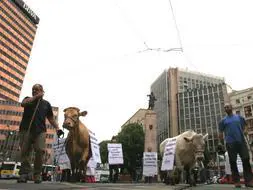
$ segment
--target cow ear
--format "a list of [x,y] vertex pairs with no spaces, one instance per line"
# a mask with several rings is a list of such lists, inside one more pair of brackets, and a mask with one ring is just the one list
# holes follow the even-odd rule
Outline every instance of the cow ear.
[[193,138],[191,137],[184,137],[184,140],[189,143],[190,142],[192,142]]
[[84,112],[81,112],[80,111],[79,116],[86,116],[87,115],[87,111],[82,111]]
[[206,140],[208,136],[208,133],[206,133],[203,137],[204,140]]

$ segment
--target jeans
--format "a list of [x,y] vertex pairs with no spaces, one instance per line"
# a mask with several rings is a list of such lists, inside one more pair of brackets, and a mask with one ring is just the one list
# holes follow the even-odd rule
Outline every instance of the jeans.
[[21,131],[19,135],[20,139],[21,157],[21,167],[19,173],[20,175],[25,174],[29,174],[32,170],[31,164],[30,164],[32,149],[32,144],[35,152],[34,167],[34,175],[40,175],[42,171],[43,158],[44,156],[46,144],[46,133],[44,132],[39,134],[35,136],[34,135],[30,133],[28,137],[26,131]]
[[249,183],[253,178],[253,173],[252,175],[251,167],[249,159],[249,154],[246,143],[244,142],[235,142],[233,143],[228,143],[226,144],[226,148],[228,152],[232,175],[233,180],[235,183],[239,183],[240,181],[240,177],[237,166],[237,157],[238,153],[241,158],[243,166],[243,173],[245,181],[245,183]]

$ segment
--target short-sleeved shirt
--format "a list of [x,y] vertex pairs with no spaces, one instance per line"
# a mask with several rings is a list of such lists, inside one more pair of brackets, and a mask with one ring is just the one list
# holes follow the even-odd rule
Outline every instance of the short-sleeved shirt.
[[244,137],[243,136],[243,131],[246,124],[245,120],[242,116],[235,114],[234,114],[230,116],[229,115],[224,117],[220,122],[219,125],[219,130],[220,132],[224,132],[225,136],[225,139],[227,143],[240,142],[242,142]]
[[[47,101],[43,99],[40,102],[30,129],[30,132],[34,134],[38,134],[42,132],[46,132],[46,118],[51,117],[53,117],[53,113],[51,104]],[[37,104],[37,101],[34,101],[34,102],[30,104],[25,106],[24,109],[23,115],[20,126],[20,131],[27,131],[29,126],[35,109]],[[25,99],[28,98],[30,97],[25,97]]]

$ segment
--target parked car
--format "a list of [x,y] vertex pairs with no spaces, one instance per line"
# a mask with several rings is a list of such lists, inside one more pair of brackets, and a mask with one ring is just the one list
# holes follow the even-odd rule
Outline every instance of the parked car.
[[42,168],[42,180],[45,181],[51,181],[53,177],[53,175],[55,171],[56,166],[54,165],[43,165]]
[[3,162],[1,166],[1,168],[0,172],[1,178],[8,179],[12,179],[19,178],[19,171],[21,164],[20,162]]
[[96,182],[107,183],[109,182],[109,170],[107,169],[99,169],[101,170],[96,170],[96,172],[95,176]]

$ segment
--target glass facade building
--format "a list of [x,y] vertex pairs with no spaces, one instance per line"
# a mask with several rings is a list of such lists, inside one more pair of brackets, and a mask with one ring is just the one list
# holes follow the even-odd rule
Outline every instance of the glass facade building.
[[179,133],[186,131],[191,129],[198,133],[204,134],[208,133],[208,137],[207,146],[210,152],[214,152],[216,147],[218,143],[219,134],[218,129],[218,125],[221,119],[225,116],[224,107],[224,87],[226,90],[226,85],[223,83],[217,84],[211,86],[207,86],[200,88],[196,88],[188,90],[178,93],[178,112],[179,130],[178,128]]
[[223,106],[224,108],[224,102],[228,102],[228,97],[224,78],[178,68],[171,68],[164,71],[154,82],[151,86],[151,90],[154,94],[157,100],[155,103],[154,110],[157,115],[157,142],[159,144],[168,137],[173,137],[187,130],[191,129],[197,132],[205,133],[209,132],[208,143],[209,150],[212,150],[217,139],[218,122],[224,115]]
[[244,117],[246,121],[247,125],[247,129],[249,141],[252,142],[253,142],[253,88],[251,88],[253,87],[237,91],[233,91],[230,93],[229,94],[230,101],[233,107],[233,110],[235,114],[238,114]]
[[28,7],[23,1],[19,0],[1,0],[0,3],[0,99],[12,100],[13,101],[18,101],[23,83],[27,66],[31,52],[33,43],[35,36],[39,19]]
[[[39,17],[21,0],[1,0],[0,3],[0,160],[19,160],[19,145],[18,132],[20,123],[23,113],[23,109],[18,101],[19,101],[20,96],[28,63],[39,21]],[[46,148],[45,163],[51,164],[53,160],[52,153],[52,147],[55,140],[55,131],[47,120]],[[53,112],[56,120],[58,120],[58,108],[53,106]]]

